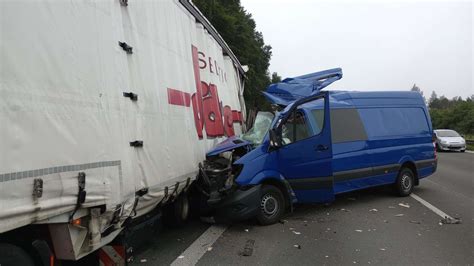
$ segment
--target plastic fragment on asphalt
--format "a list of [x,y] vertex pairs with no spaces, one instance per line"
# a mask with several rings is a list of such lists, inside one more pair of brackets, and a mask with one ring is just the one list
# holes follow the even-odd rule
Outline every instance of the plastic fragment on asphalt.
[[354,231],[359,232],[363,232],[363,230],[357,229]]
[[397,208],[393,206],[388,206],[388,208],[393,209]]
[[369,212],[378,212],[378,210],[374,208],[375,209],[370,209]]
[[245,232],[249,232],[249,229],[244,229]]
[[146,263],[147,261],[147,259],[141,259],[140,262],[142,263]]
[[330,256],[326,255],[325,258],[328,258]]
[[410,223],[418,224],[422,224],[421,223],[420,221],[412,220],[411,219]]
[[208,246],[207,251],[212,251],[213,247],[209,247]]
[[397,214],[394,216],[399,217],[401,217],[405,215],[403,214]]
[[398,205],[406,208],[410,208],[410,205],[403,203],[399,203]]
[[178,256],[178,259],[183,259],[184,257],[185,256],[182,255]]
[[298,249],[301,249],[301,246],[297,244],[295,244],[294,247]]
[[460,218],[456,218],[446,217],[442,219],[439,221],[443,224],[461,224],[462,222]]
[[302,234],[300,232],[294,231],[293,232],[294,234],[298,235]]
[[384,223],[388,223],[388,220],[383,220]]
[[381,251],[385,251],[387,249],[383,248],[380,248]]

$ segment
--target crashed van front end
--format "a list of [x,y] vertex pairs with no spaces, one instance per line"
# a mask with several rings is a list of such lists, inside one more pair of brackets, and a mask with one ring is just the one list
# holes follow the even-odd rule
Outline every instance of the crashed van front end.
[[220,143],[206,154],[206,160],[200,164],[200,171],[197,183],[199,190],[206,199],[206,204],[209,209],[213,210],[213,214],[216,219],[221,221],[232,220],[244,220],[254,216],[258,209],[260,185],[242,185],[235,181],[241,175],[244,165],[237,162],[243,157],[254,150],[256,147],[260,146],[269,129],[274,116],[271,112],[259,112],[256,117],[254,125],[248,132],[240,137],[231,137]]

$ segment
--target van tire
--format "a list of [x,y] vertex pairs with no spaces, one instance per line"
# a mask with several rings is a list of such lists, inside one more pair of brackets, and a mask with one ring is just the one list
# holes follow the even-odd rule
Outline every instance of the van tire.
[[285,211],[285,198],[281,190],[276,187],[272,185],[264,185],[261,190],[261,195],[259,205],[259,211],[256,217],[258,221],[262,225],[270,225],[276,223],[281,218]]
[[164,207],[163,214],[163,218],[164,222],[167,226],[174,227],[181,227],[185,225],[190,215],[190,206],[188,197],[187,193],[181,193],[178,197],[173,203],[168,205]]
[[400,171],[398,175],[397,180],[395,184],[395,191],[398,196],[403,197],[409,196],[412,192],[415,185],[415,177],[413,172],[410,168],[406,167],[405,167],[400,170]]
[[29,255],[29,254],[19,247],[11,244],[4,243],[0,243],[0,265],[5,266],[12,266],[16,265],[29,266],[34,266],[35,264],[33,260]]

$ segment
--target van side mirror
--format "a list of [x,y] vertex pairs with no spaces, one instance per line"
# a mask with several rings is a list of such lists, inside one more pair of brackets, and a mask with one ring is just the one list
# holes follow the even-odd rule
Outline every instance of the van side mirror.
[[275,129],[270,129],[269,133],[270,143],[270,147],[273,149],[277,149],[282,146],[281,135],[281,131],[277,128]]

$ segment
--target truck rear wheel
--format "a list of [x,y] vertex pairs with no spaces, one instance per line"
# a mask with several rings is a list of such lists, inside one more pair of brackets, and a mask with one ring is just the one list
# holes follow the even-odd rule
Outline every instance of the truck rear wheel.
[[33,266],[35,265],[33,259],[22,249],[21,248],[11,244],[1,243],[0,244],[0,265],[5,266],[14,266],[18,265],[27,266]]
[[399,196],[404,197],[410,195],[413,189],[415,182],[414,175],[411,169],[405,167],[400,170],[400,171],[398,175],[397,180],[395,184],[395,191]]
[[262,225],[269,225],[278,222],[281,217],[284,213],[285,209],[285,202],[284,197],[281,191],[277,187],[270,185],[263,185],[261,195],[259,206],[259,211],[257,217],[258,222]]
[[166,225],[174,227],[178,227],[182,226],[187,222],[190,212],[190,206],[187,193],[182,193],[173,203],[168,205],[164,207],[164,221]]

